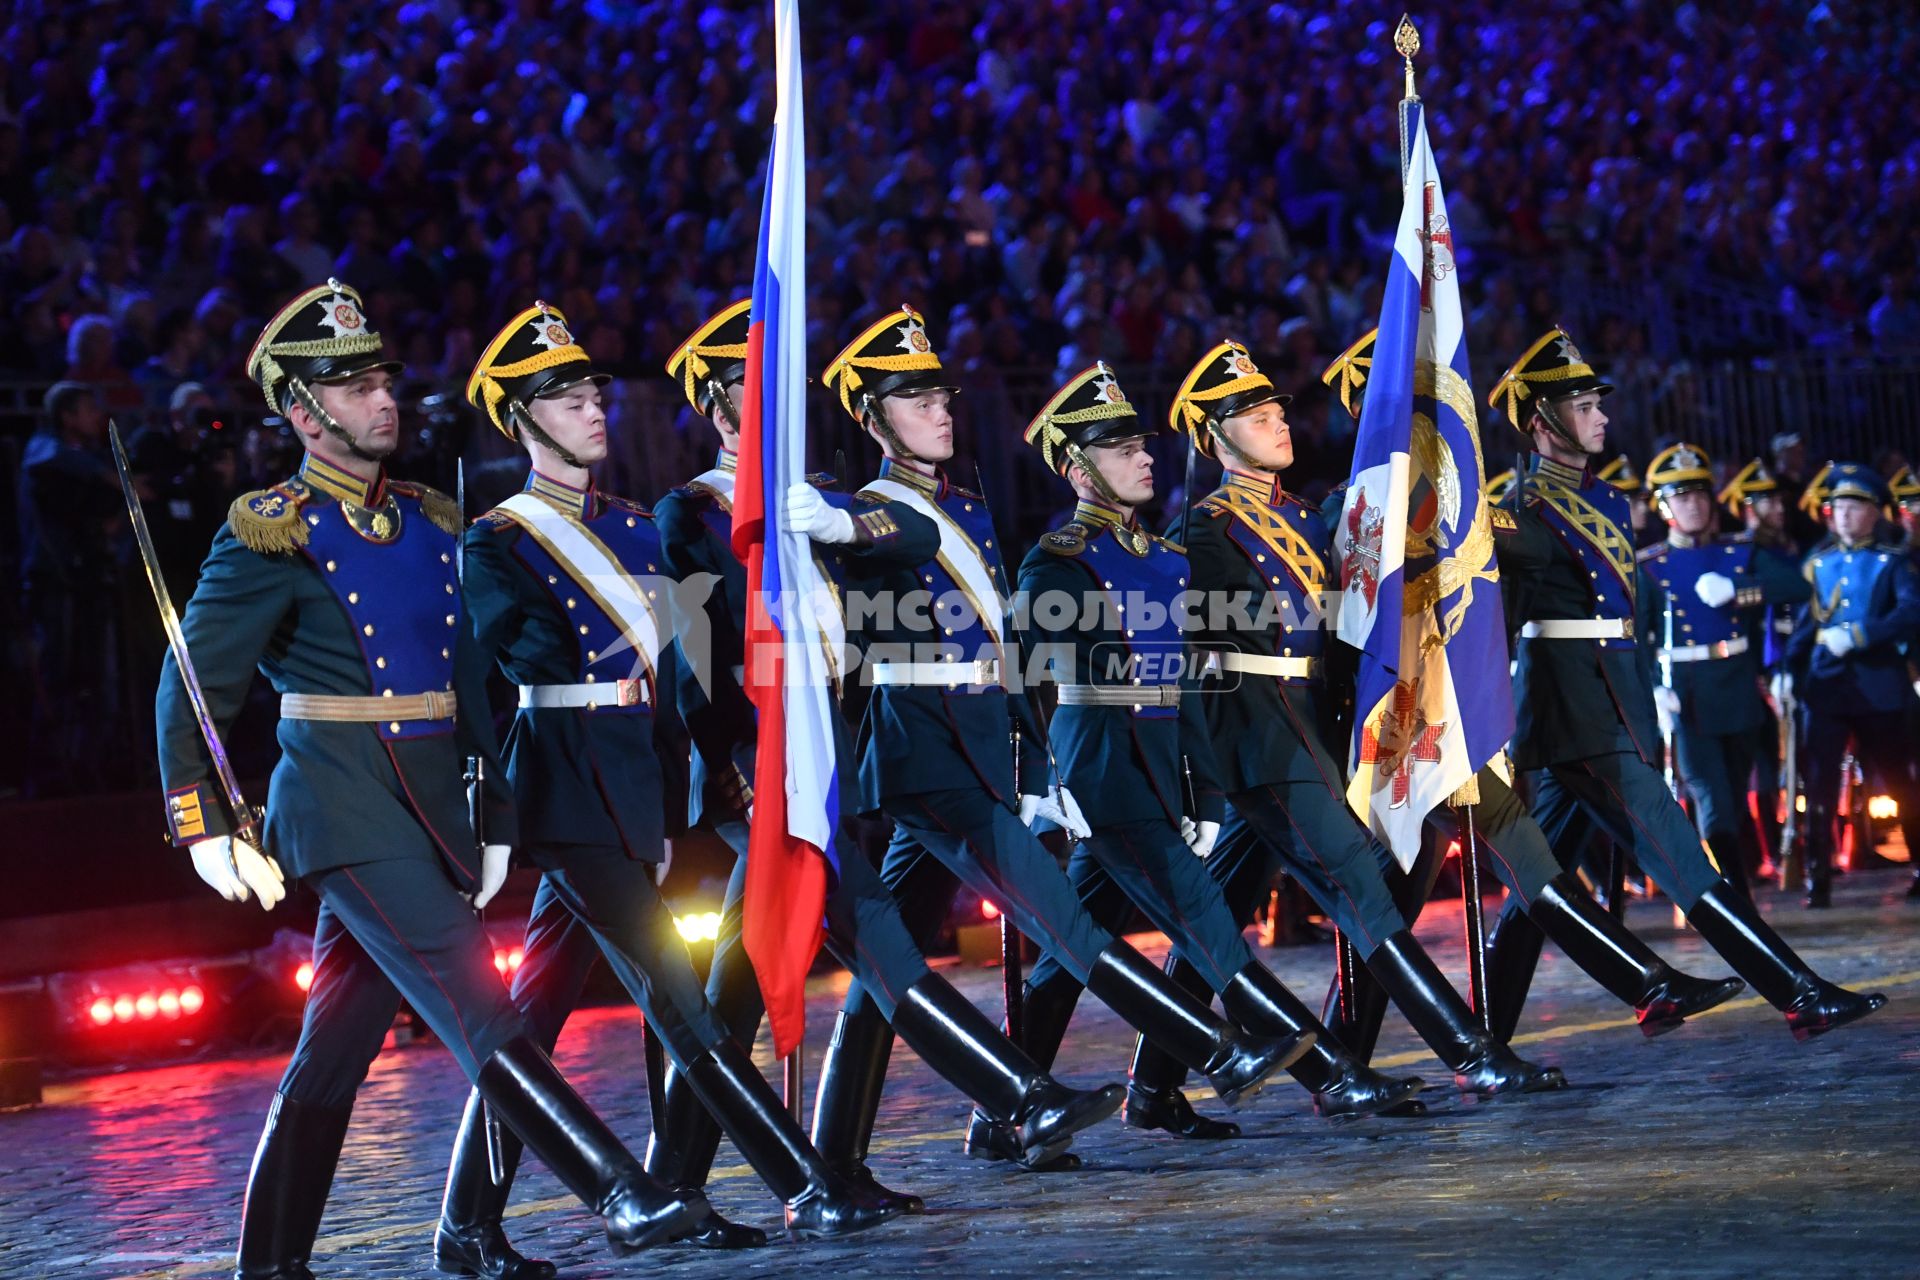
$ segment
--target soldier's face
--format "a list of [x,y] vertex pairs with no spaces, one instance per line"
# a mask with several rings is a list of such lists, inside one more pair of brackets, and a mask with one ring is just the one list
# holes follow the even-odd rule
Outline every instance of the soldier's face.
[[[1137,507],[1150,500],[1154,494],[1153,461],[1146,448],[1146,441],[1142,438],[1123,441],[1110,445],[1092,445],[1084,451],[1118,501],[1125,506]],[[1084,474],[1076,467],[1072,467],[1071,474]],[[1097,491],[1090,491],[1090,496],[1097,496]]]
[[1276,402],[1270,402],[1222,420],[1221,428],[1228,441],[1248,463],[1263,470],[1280,472],[1290,466],[1295,458],[1284,407]]
[[591,381],[568,388],[553,397],[537,397],[529,407],[537,424],[554,442],[584,465],[591,465],[603,459],[608,453],[606,418],[600,387]]
[[1747,509],[1750,525],[1775,530],[1783,529],[1786,521],[1786,506],[1778,494],[1768,493],[1751,498]]
[[1713,519],[1713,504],[1710,495],[1701,490],[1691,489],[1670,496],[1662,500],[1664,512],[1672,526],[1688,536],[1696,536],[1706,531]]
[[946,461],[953,456],[953,420],[950,408],[953,393],[944,389],[933,389],[902,396],[886,396],[883,402],[888,423],[906,449],[918,458],[935,463]]
[[[315,384],[311,388],[321,405],[365,453],[375,457],[386,457],[394,452],[399,442],[398,406],[393,394],[391,372],[373,369],[339,385]],[[297,402],[288,417],[311,443],[326,437]]]
[[[714,403],[708,416],[720,437],[723,448],[737,453],[739,446],[739,426],[718,403]],[[728,400],[735,412],[740,412],[744,403],[744,379],[727,384],[725,388]]]
[[1836,536],[1849,543],[1865,541],[1874,532],[1879,516],[1878,508],[1869,501],[1853,497],[1843,496],[1832,499],[1830,504],[1829,523]]
[[1606,430],[1609,420],[1601,409],[1601,395],[1589,393],[1557,402],[1555,406],[1562,425],[1570,433],[1580,449],[1591,457],[1597,455],[1605,449]]

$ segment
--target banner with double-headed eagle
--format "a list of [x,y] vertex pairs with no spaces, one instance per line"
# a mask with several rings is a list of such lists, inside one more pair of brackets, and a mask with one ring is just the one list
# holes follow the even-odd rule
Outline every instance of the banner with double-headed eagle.
[[1443,191],[1419,107],[1413,105],[1403,203],[1372,361],[1365,383],[1352,472],[1335,540],[1342,564],[1338,638],[1361,650],[1347,800],[1405,868],[1418,853],[1422,823],[1430,810],[1454,796],[1471,800],[1474,777],[1509,741],[1514,725],[1504,622],[1452,242]]

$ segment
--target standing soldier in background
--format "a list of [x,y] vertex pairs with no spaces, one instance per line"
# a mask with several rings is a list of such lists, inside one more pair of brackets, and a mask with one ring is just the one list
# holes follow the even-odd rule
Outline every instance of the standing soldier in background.
[[1636,628],[1651,644],[1657,642],[1660,677],[1653,691],[1661,732],[1672,737],[1679,769],[1693,803],[1695,824],[1725,878],[1751,898],[1747,846],[1740,833],[1753,831],[1747,814],[1747,789],[1762,728],[1768,723],[1750,617],[1806,599],[1806,585],[1792,564],[1757,547],[1750,534],[1719,536],[1710,458],[1696,445],[1681,442],[1664,450],[1651,461],[1647,477],[1669,531],[1664,542],[1640,549]]
[[[1752,785],[1757,803],[1757,833],[1765,861],[1781,857],[1781,757],[1784,743],[1783,724],[1791,733],[1792,717],[1787,707],[1778,705],[1784,688],[1777,677],[1783,669],[1786,641],[1793,629],[1794,606],[1784,603],[1767,603],[1751,614],[1750,642],[1758,649],[1760,671],[1768,683],[1768,696],[1762,700],[1763,717],[1755,733]],[[1802,552],[1788,528],[1788,504],[1778,482],[1760,458],[1751,459],[1716,495],[1732,516],[1741,520],[1752,542],[1755,564],[1764,561],[1799,574]],[[1798,793],[1798,777],[1789,777],[1786,804],[1791,807]]]
[[[1590,366],[1564,331],[1555,328],[1532,344],[1496,383],[1489,402],[1534,439],[1537,452],[1525,481],[1524,503],[1494,528],[1501,575],[1527,584],[1518,609],[1523,623],[1515,672],[1515,766],[1530,774],[1536,819],[1563,857],[1565,838],[1583,812],[1635,859],[1751,988],[1783,1012],[1796,1039],[1817,1035],[1868,1015],[1886,1003],[1883,995],[1857,995],[1823,979],[1763,920],[1752,902],[1714,869],[1658,768],[1651,638],[1636,634],[1637,577],[1626,495],[1593,475],[1588,466],[1605,448],[1607,420],[1600,403],[1613,387]],[[1488,976],[1490,988],[1525,983],[1517,974],[1494,972],[1502,960],[1496,945]],[[1512,962],[1530,970],[1532,962],[1518,952]]]
[[1920,630],[1920,571],[1903,547],[1875,538],[1888,493],[1883,479],[1862,464],[1835,461],[1826,469],[1821,509],[1833,536],[1809,556],[1803,569],[1813,595],[1802,608],[1788,646],[1787,669],[1800,705],[1806,801],[1807,906],[1829,906],[1841,768],[1850,741],[1864,768],[1884,778],[1903,815],[1920,813],[1919,751],[1909,731],[1915,694],[1905,651]]
[[[604,1222],[611,1248],[621,1254],[684,1234],[708,1209],[699,1194],[683,1195],[655,1183],[556,1071],[507,996],[476,913],[502,884],[517,830],[486,704],[487,659],[466,640],[455,560],[461,515],[444,494],[387,478],[383,462],[400,444],[391,362],[351,288],[332,280],[291,300],[265,327],[246,364],[273,412],[285,414],[308,452],[298,477],[236,499],[207,559],[183,623],[187,651],[204,689],[212,734],[224,731],[239,711],[257,665],[281,693],[280,746],[260,847],[234,835],[208,779],[214,763],[173,657],[162,674],[156,715],[172,839],[190,848],[196,871],[225,897],[273,906],[285,893],[281,865],[321,898],[302,1033],[276,1094],[252,1168],[239,1243],[238,1280],[301,1280],[307,1267],[357,1091],[403,1000],[425,1020],[493,1111]],[[490,783],[482,800],[489,842],[477,857],[462,779],[465,757],[479,755]]]

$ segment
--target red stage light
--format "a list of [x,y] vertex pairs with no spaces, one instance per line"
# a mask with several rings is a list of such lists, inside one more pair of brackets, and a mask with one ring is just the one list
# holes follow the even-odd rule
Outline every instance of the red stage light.
[[509,971],[517,971],[524,962],[524,949],[517,947],[509,952],[507,961]]
[[313,966],[311,962],[302,962],[294,974],[294,984],[303,992],[310,992],[314,976]]
[[94,1025],[105,1025],[111,1022],[114,1017],[113,1003],[103,996],[94,999],[89,1007],[89,1015]]
[[988,920],[997,919],[1001,914],[998,908],[991,902],[983,899],[981,903],[981,915]]
[[113,1011],[115,1019],[120,1022],[127,1022],[133,1019],[135,1011],[134,1001],[130,996],[120,995],[113,1001]]
[[140,995],[135,1001],[135,1011],[142,1020],[150,1020],[158,1013],[158,1004],[154,995],[149,992]]
[[508,956],[505,950],[496,948],[493,953],[493,964],[497,971],[503,975],[507,972],[508,964]]
[[196,1014],[204,1007],[205,999],[202,989],[196,985],[188,987],[181,991],[179,997],[180,1007],[182,1012],[189,1015]]
[[159,1010],[162,1016],[171,1019],[177,1018],[181,1011],[179,994],[175,991],[169,990],[161,993],[158,999]]

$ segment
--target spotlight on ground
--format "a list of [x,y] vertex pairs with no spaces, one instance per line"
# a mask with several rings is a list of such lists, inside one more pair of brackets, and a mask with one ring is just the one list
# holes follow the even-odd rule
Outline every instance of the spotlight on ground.
[[1868,816],[1875,821],[1883,822],[1895,820],[1899,817],[1899,806],[1897,800],[1889,795],[1877,795],[1869,798],[1867,805]]
[[713,943],[717,940],[722,918],[717,910],[674,915],[675,926],[683,940],[688,944]]

